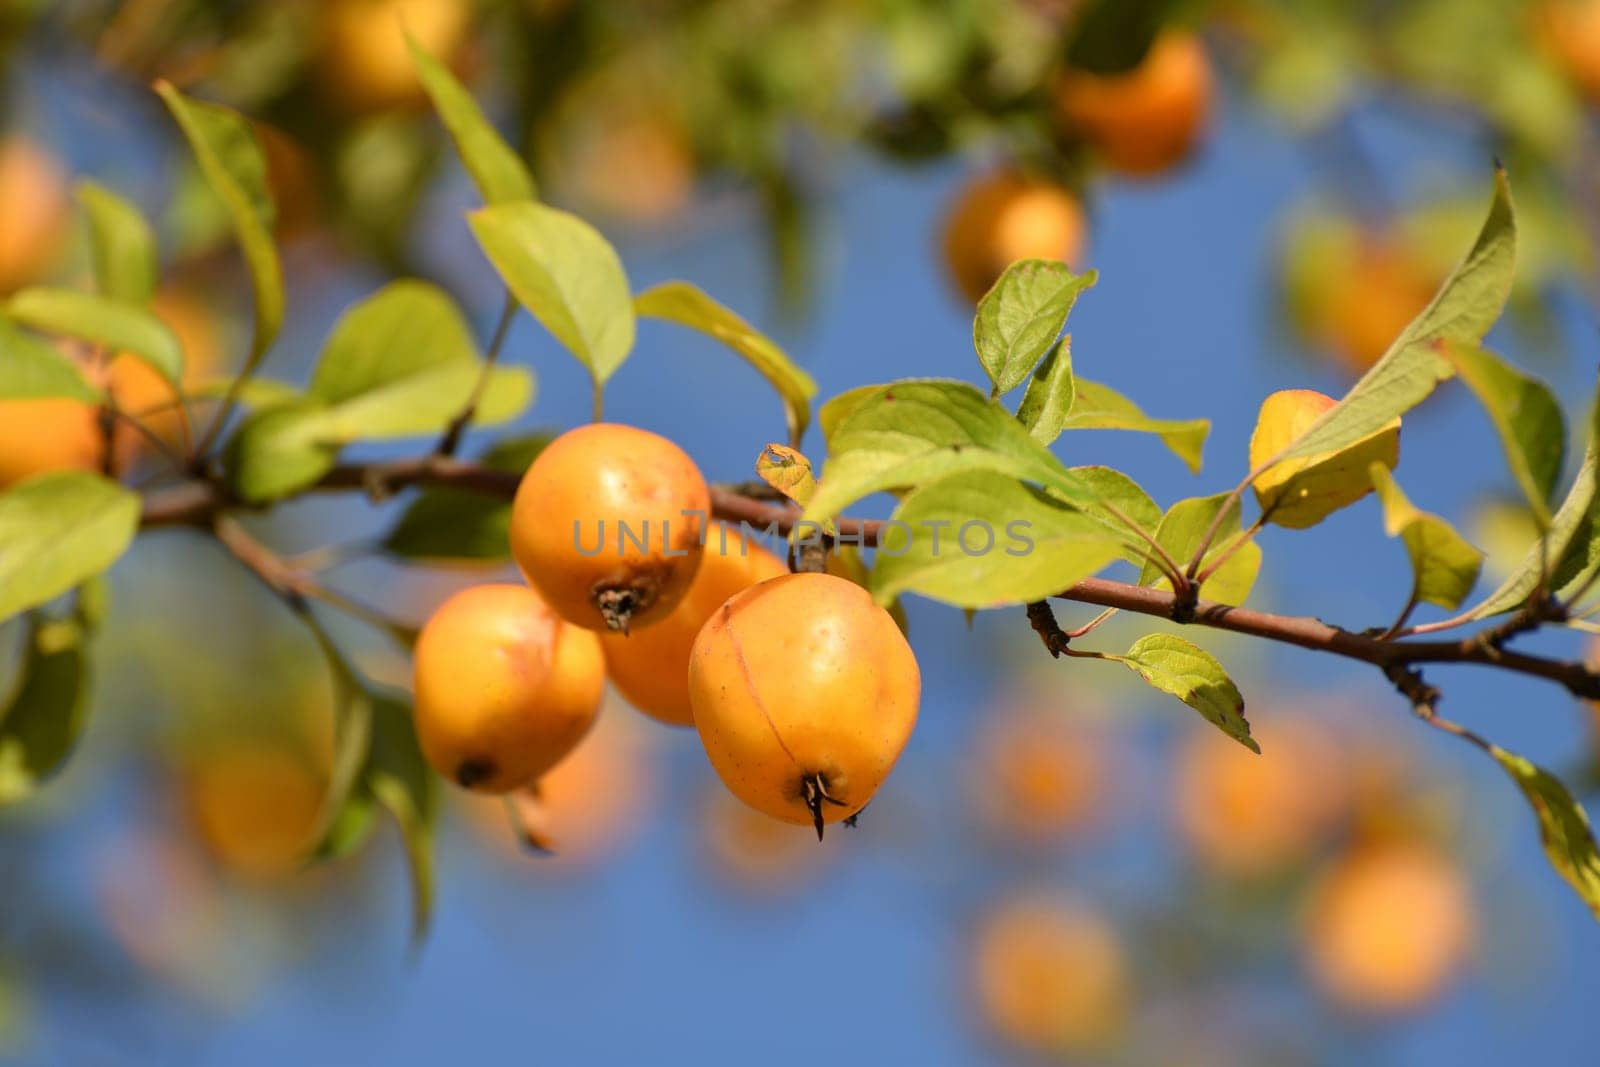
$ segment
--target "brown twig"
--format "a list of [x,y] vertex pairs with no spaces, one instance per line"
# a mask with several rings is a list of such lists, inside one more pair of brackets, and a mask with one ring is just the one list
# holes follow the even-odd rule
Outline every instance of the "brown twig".
[[[1457,640],[1383,640],[1330,625],[1312,617],[1280,615],[1196,599],[1186,614],[1184,602],[1173,591],[1090,577],[1061,592],[1055,598],[1166,619],[1179,615],[1189,624],[1233,632],[1368,663],[1385,670],[1427,663],[1484,665],[1555,682],[1579,697],[1600,700],[1600,674],[1579,663],[1505,650],[1476,633]],[[378,497],[416,485],[451,485],[510,499],[517,489],[518,475],[430,455],[416,459],[337,467],[312,487],[320,492],[359,489]],[[144,526],[211,525],[224,510],[237,507],[214,482],[196,480],[152,492],[144,501]],[[766,528],[787,536],[801,515],[800,510],[787,504],[748,498],[730,487],[716,486],[711,491],[712,514],[720,520]],[[879,520],[835,519],[837,540],[874,546],[884,525]]]

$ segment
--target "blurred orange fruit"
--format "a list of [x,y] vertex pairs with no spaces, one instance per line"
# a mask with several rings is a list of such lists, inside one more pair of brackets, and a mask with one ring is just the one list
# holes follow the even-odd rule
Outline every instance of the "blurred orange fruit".
[[36,475],[57,470],[99,470],[103,465],[105,445],[96,407],[85,402],[62,398],[0,400],[0,490]]
[[982,917],[977,927],[971,965],[972,989],[979,1018],[999,1037],[1020,1048],[1047,1053],[1078,1053],[1102,1049],[1114,1043],[1126,1024],[1131,1005],[1131,973],[1122,940],[1108,919],[1085,903],[1041,896],[1015,898],[1001,903]]
[[805,829],[772,818],[741,803],[721,787],[710,788],[699,822],[701,844],[715,875],[727,885],[755,896],[766,897],[790,893],[810,883],[833,859],[837,849],[837,838],[830,838],[821,844]]
[[427,97],[405,40],[408,32],[422,50],[448,65],[453,65],[462,52],[471,27],[472,12],[469,0],[327,0],[321,7],[320,76],[333,95],[348,109],[362,113],[422,104]]
[[1439,994],[1467,957],[1472,945],[1476,920],[1468,881],[1455,863],[1429,846],[1413,842],[1393,842],[1346,856],[1323,874],[1309,897],[1304,935],[1307,964],[1318,987],[1345,1007],[1364,1012],[1395,1013],[1418,1009]]
[[325,795],[325,778],[306,753],[283,741],[252,739],[203,749],[190,756],[181,776],[181,798],[200,840],[224,869],[253,881],[282,881],[299,872],[312,846]]
[[1019,706],[987,717],[977,741],[977,754],[971,765],[969,790],[982,825],[992,833],[1025,844],[1045,844],[1071,838],[1094,829],[1107,815],[1106,803],[1116,775],[1116,755],[1106,737],[1094,727],[1067,717],[1057,709],[1028,710]]
[[1192,34],[1171,32],[1158,36],[1139,66],[1121,74],[1103,75],[1077,70],[1066,71],[1055,87],[1055,104],[1062,125],[1088,139],[1112,168],[1134,177],[1160,174],[1186,158],[1204,133],[1212,109],[1213,81],[1210,63],[1201,41]]
[[943,231],[943,249],[946,266],[959,291],[970,302],[978,302],[1010,264],[1020,259],[1039,258],[1064,261],[1077,268],[1086,238],[1087,224],[1079,198],[1063,186],[1027,175],[1008,167],[976,177],[961,189],[948,212]]
[[1544,0],[1533,7],[1534,36],[1538,44],[1557,66],[1591,103],[1600,102],[1600,3],[1595,0]]
[[[186,390],[214,380],[222,370],[224,347],[222,327],[213,309],[192,291],[169,286],[156,292],[150,309],[174,332],[183,348],[185,363],[182,381]],[[188,415],[178,403],[177,392],[167,380],[145,362],[123,354],[112,361],[109,373],[109,386],[121,409],[139,420],[162,440],[175,447],[183,443],[184,423]],[[129,462],[150,444],[135,428],[123,424],[116,430],[119,467]]]
[[1254,877],[1272,873],[1306,860],[1326,841],[1349,810],[1349,783],[1342,750],[1332,736],[1309,720],[1256,718],[1253,731],[1263,750],[1258,756],[1213,729],[1196,729],[1186,737],[1176,757],[1173,802],[1177,828],[1196,857],[1210,868],[1232,877]]
[[69,232],[71,215],[66,174],[57,160],[39,145],[21,135],[12,134],[0,141],[0,296],[36,282],[51,269],[64,248]]

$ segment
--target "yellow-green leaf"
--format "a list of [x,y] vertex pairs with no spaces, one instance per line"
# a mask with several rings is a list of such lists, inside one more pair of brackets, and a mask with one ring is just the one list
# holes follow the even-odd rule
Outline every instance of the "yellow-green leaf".
[[587,367],[596,384],[601,386],[630,354],[635,338],[635,318],[628,282],[617,252],[595,228],[575,216],[528,200],[489,205],[470,214],[469,221],[479,244],[517,300]]
[[1252,739],[1249,723],[1245,718],[1243,697],[1219,661],[1202,649],[1181,638],[1165,634],[1151,634],[1139,639],[1123,656],[1105,654],[1104,658],[1127,666],[1155,688],[1178,698],[1239,743],[1259,754],[1260,746]]
[[1154,419],[1148,416],[1126,397],[1107,386],[1078,377],[1075,381],[1075,393],[1071,408],[1061,426],[1061,430],[1101,429],[1135,431],[1154,434],[1195,473],[1200,470],[1204,444],[1209,433],[1210,423],[1207,419],[1181,420]]
[[1436,349],[1440,338],[1477,344],[1497,320],[1510,293],[1516,259],[1517,229],[1508,180],[1503,169],[1496,169],[1494,196],[1486,219],[1474,245],[1421,314],[1413,320],[1384,355],[1340,401],[1280,456],[1284,460],[1334,452],[1375,432],[1425,399],[1436,386],[1454,373],[1452,365]]
[[1416,508],[1403,492],[1388,469],[1378,462],[1370,466],[1370,476],[1384,509],[1386,534],[1402,540],[1409,554],[1414,576],[1413,595],[1416,600],[1455,610],[1464,600],[1478,580],[1484,555],[1466,541],[1445,519]]
[[223,203],[243,253],[253,284],[255,323],[251,351],[243,373],[251,373],[281,330],[284,316],[284,292],[281,266],[272,236],[275,210],[270,194],[265,157],[248,121],[231,109],[190,99],[163,79],[155,87],[182,130],[210,187]]
[[1063,263],[1031,258],[1012,263],[978,304],[973,327],[973,337],[978,356],[998,394],[1006,393],[1027,379],[1059,336],[1080,292],[1096,283],[1096,273],[1075,274]]
[[1042,444],[1048,445],[1058,438],[1075,401],[1076,387],[1071,358],[1071,336],[1061,338],[1035,370],[1018,409],[1017,417],[1029,430],[1031,435]]
[[4,315],[0,315],[0,398],[18,399],[59,397],[94,403],[100,399],[100,392],[90,385],[78,364],[54,347],[21,330]]
[[1557,778],[1525,758],[1490,743],[1486,750],[1514,780],[1533,809],[1539,824],[1542,844],[1549,862],[1600,919],[1600,856],[1587,814]]
[[697,330],[719,341],[740,355],[761,373],[778,392],[784,404],[791,444],[798,445],[810,421],[810,403],[818,389],[810,375],[793,362],[781,348],[739,316],[691,284],[672,280],[640,293],[633,304],[638,315],[669,321]]
[[65,289],[29,288],[12,295],[5,312],[15,321],[40,331],[84,341],[104,347],[108,355],[127,354],[143,361],[174,385],[181,381],[184,359],[181,343],[169,327],[152,312],[142,306],[114,298]]
[[[1231,554],[1204,583],[1200,595],[1217,602],[1236,606],[1244,603],[1253,587],[1261,566],[1262,551],[1254,541],[1235,547],[1235,542],[1241,534],[1240,510],[1235,500],[1227,515],[1219,525],[1201,567],[1201,573],[1225,553]],[[1180,566],[1192,558],[1224,507],[1230,504],[1230,493],[1177,501],[1163,516],[1156,531],[1156,540]],[[1153,562],[1146,560],[1142,565],[1139,584],[1165,587],[1171,585]]]
[[98,289],[102,295],[140,305],[147,303],[153,294],[158,276],[157,250],[154,235],[148,223],[137,208],[119,195],[94,182],[84,181],[77,186],[76,195],[87,219],[91,256]]
[[1487,412],[1501,440],[1511,471],[1542,527],[1547,527],[1551,518],[1549,500],[1562,468],[1566,433],[1560,404],[1546,385],[1522,373],[1489,351],[1470,345],[1447,341],[1441,349]]
[[33,618],[28,626],[19,682],[8,707],[0,709],[0,806],[27,798],[65,762],[81,732],[87,713],[87,681],[82,628],[73,621]]
[[492,126],[475,100],[443,63],[426,52],[408,32],[405,39],[422,81],[468,172],[486,202],[490,204],[537,198],[535,184],[524,163]]
[[141,507],[139,495],[102,476],[80,470],[39,474],[0,493],[0,620],[45,603],[111,567],[124,552],[137,532]]
[[756,465],[756,473],[766,483],[803,507],[810,501],[816,490],[817,484],[810,460],[797,450],[780,444],[769,443],[760,456]]

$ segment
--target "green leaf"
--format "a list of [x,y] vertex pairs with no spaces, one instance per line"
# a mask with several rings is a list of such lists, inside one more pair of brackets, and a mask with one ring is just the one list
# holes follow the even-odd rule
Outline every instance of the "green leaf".
[[424,86],[444,124],[469,174],[486,202],[490,204],[537,198],[535,184],[524,163],[492,126],[475,100],[446,67],[422,48],[408,31],[405,39]]
[[1162,520],[1162,510],[1141,487],[1123,472],[1104,466],[1081,466],[1070,468],[1072,474],[1087,486],[1098,502],[1094,507],[1079,505],[1085,513],[1117,533],[1123,545],[1122,558],[1136,566],[1142,566],[1150,549],[1147,542],[1132,531],[1110,508],[1132,520],[1142,529],[1153,535]]
[[141,306],[116,299],[67,289],[29,288],[12,295],[5,310],[14,321],[44,332],[81,340],[104,347],[108,355],[130,354],[149,365],[174,386],[181,381],[184,359],[181,343],[168,326],[151,311]]
[[317,482],[336,465],[342,444],[327,437],[326,410],[313,402],[268,407],[251,413],[240,425],[227,445],[224,467],[231,492],[248,503],[265,503],[293,494]]
[[49,344],[23,331],[4,316],[0,314],[0,398],[13,399],[59,397],[93,403],[100,399],[100,392],[90,385],[76,362]]
[[[383,542],[384,551],[405,558],[498,561],[508,558],[511,503],[482,493],[451,487],[431,487],[423,490],[408,506]],[[478,461],[487,468],[521,474],[525,471],[552,437],[548,434],[502,441]]]
[[148,304],[154,292],[158,276],[158,263],[155,237],[148,222],[134,205],[110,190],[94,182],[84,181],[77,186],[76,194],[87,218],[91,254],[97,286],[102,295],[138,305]]
[[1600,508],[1600,395],[1591,409],[1591,435],[1583,464],[1561,506],[1554,514],[1544,537],[1530,546],[1520,563],[1493,593],[1468,613],[1475,620],[1519,608],[1546,582],[1564,598],[1572,596],[1600,564],[1600,523],[1595,522]]
[[275,213],[268,182],[265,157],[248,121],[231,109],[190,99],[163,79],[154,86],[182,130],[208,184],[223,203],[242,250],[252,280],[255,320],[251,351],[243,373],[251,373],[282,329],[285,300],[281,266],[272,236]]
[[[326,405],[321,433],[327,443],[346,443],[366,438],[393,438],[441,431],[465,406],[483,370],[470,329],[453,300],[435,285],[414,281],[398,281],[350,309],[334,327],[313,376],[307,397]],[[532,398],[532,380],[525,368],[493,367],[473,421],[486,426],[517,416]]]
[[1075,400],[1076,387],[1071,358],[1071,339],[1069,334],[1058,341],[1035,370],[1022,399],[1017,416],[1033,437],[1042,444],[1049,445],[1059,436]]
[[691,284],[672,280],[640,293],[633,304],[637,314],[676,323],[699,331],[719,341],[742,356],[764,376],[778,392],[784,404],[791,444],[798,444],[810,422],[810,403],[817,391],[816,383],[809,374],[792,362],[782,349],[736,314]]
[[434,903],[433,831],[439,805],[437,782],[425,761],[417,741],[411,709],[402,694],[381,697],[375,702],[371,753],[363,775],[363,788],[390,814],[400,832],[405,849],[412,888],[412,941],[415,946],[426,936]]
[[35,617],[29,623],[20,683],[8,707],[0,712],[0,806],[27,798],[65,762],[79,736],[87,716],[87,683],[83,628],[68,620],[48,620]]
[[491,205],[471,213],[468,219],[481,247],[517,300],[588,368],[597,386],[603,384],[628,356],[634,344],[635,321],[628,281],[615,250],[596,229],[575,216],[535,202],[525,201]]
[[1259,744],[1252,739],[1249,723],[1244,717],[1244,699],[1220,663],[1208,653],[1182,638],[1164,634],[1151,634],[1137,640],[1124,656],[1104,655],[1106,659],[1121,663],[1138,674],[1153,687],[1176,697],[1194,709],[1229,736],[1254,752],[1260,753]]
[[1066,501],[1092,507],[1098,503],[1093,491],[1035,441],[1011,414],[967,383],[932,379],[900,381],[848,394],[853,408],[835,426],[829,438],[830,454],[817,492],[805,509],[803,518],[822,523],[850,504],[878,490],[909,489],[969,470],[987,470],[1044,486]]
[[979,358],[999,394],[1005,394],[1026,380],[1057,339],[1080,293],[1095,284],[1096,273],[1074,274],[1064,263],[1036,259],[1013,262],[978,304],[972,336]]
[[1347,394],[1277,458],[1290,459],[1333,452],[1375,432],[1425,399],[1437,385],[1455,373],[1452,365],[1438,350],[1441,339],[1477,344],[1497,320],[1511,291],[1516,254],[1516,224],[1506,172],[1496,169],[1494,196],[1486,221],[1466,259],[1448,277],[1430,304],[1400,335],[1386,353]]
[[[1222,510],[1230,502],[1230,494],[1185,499],[1174,504],[1162,518],[1156,532],[1156,540],[1179,565],[1191,559]],[[1235,550],[1204,584],[1200,595],[1220,603],[1236,606],[1245,603],[1259,573],[1262,555],[1259,545],[1252,541]],[[1240,510],[1236,502],[1217,529],[1217,534],[1202,563],[1201,571],[1230,549],[1241,531]],[[1152,562],[1144,561],[1139,580],[1140,585],[1166,586],[1170,584]]]
[[0,494],[0,620],[45,603],[111,567],[124,552],[137,532],[141,507],[139,495],[102,476],[84,471],[46,473],[25,481]]
[[1516,782],[1538,818],[1542,843],[1548,860],[1600,919],[1600,856],[1587,814],[1558,779],[1525,758],[1490,744],[1486,750]]
[[1382,463],[1373,463],[1370,468],[1373,484],[1384,509],[1386,534],[1402,539],[1410,557],[1414,578],[1413,595],[1416,600],[1455,610],[1464,600],[1478,580],[1484,557],[1444,519],[1416,508],[1405,495],[1387,468]]
[[923,486],[906,497],[880,535],[870,586],[878,602],[888,604],[900,593],[913,592],[960,607],[981,608],[1034,601],[1056,594],[1121,557],[1124,538],[1084,513],[1006,475],[986,470],[971,470]]
[[1210,423],[1207,419],[1181,420],[1165,420],[1149,418],[1129,399],[1106,386],[1080,378],[1075,379],[1075,398],[1061,429],[1107,429],[1153,433],[1196,474],[1200,470],[1204,443],[1209,433]]
[[1511,471],[1543,528],[1548,526],[1551,518],[1549,501],[1561,472],[1565,443],[1565,426],[1560,404],[1545,384],[1525,375],[1485,349],[1448,341],[1441,350],[1486,410],[1502,442]]
[[[299,403],[305,399],[305,394],[299,389],[287,383],[265,377],[255,376],[239,384],[235,393],[238,403],[246,408],[262,408]],[[235,384],[232,378],[223,378],[186,385],[184,392],[187,397],[196,400],[220,399],[227,395]]]

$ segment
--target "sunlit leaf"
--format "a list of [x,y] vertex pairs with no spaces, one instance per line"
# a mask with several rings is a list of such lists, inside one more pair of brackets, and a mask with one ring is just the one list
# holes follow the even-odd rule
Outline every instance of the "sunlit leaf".
[[1463,538],[1446,520],[1415,508],[1383,464],[1373,463],[1370,470],[1372,480],[1384,509],[1386,531],[1390,537],[1400,537],[1409,554],[1414,576],[1413,594],[1416,600],[1434,604],[1449,610],[1458,608],[1476,583],[1483,564],[1483,555]]
[[758,476],[766,483],[803,507],[808,503],[815,493],[817,484],[810,460],[796,449],[770,442],[759,457],[755,468]]
[[829,434],[830,453],[818,491],[805,510],[805,519],[819,522],[833,517],[850,504],[874,492],[915,487],[969,470],[987,470],[1043,486],[1067,501],[1093,507],[1097,502],[1092,491],[1034,439],[1011,414],[967,383],[941,380],[907,380],[847,394],[852,408]]
[[1249,446],[1250,470],[1261,472],[1251,485],[1267,522],[1298,530],[1316,525],[1331,514],[1365,497],[1373,489],[1368,467],[1377,462],[1391,469],[1399,460],[1400,419],[1392,420],[1372,433],[1327,453],[1273,461],[1284,454],[1292,443],[1337,403],[1332,398],[1310,390],[1281,390],[1268,396],[1261,406]]
[[598,231],[577,217],[529,200],[491,205],[471,213],[468,219],[481,247],[517,300],[588,368],[597,385],[603,384],[628,356],[634,344],[635,318],[628,282],[616,251]]
[[14,399],[59,397],[93,403],[100,399],[100,393],[89,384],[78,364],[53,346],[23,331],[4,316],[0,314],[0,398]]
[[1486,221],[1466,259],[1452,272],[1427,308],[1405,329],[1383,357],[1346,394],[1281,456],[1285,459],[1301,458],[1335,451],[1377,431],[1427,397],[1437,385],[1455,373],[1451,364],[1439,352],[1435,343],[1442,339],[1477,344],[1498,318],[1510,293],[1516,257],[1516,225],[1508,180],[1503,170],[1496,170],[1494,196]]
[[668,321],[697,330],[719,341],[740,355],[763,375],[779,393],[784,405],[791,442],[799,442],[810,421],[810,403],[817,390],[816,382],[774,343],[739,316],[691,284],[673,280],[640,293],[633,304],[638,315]]
[[[1261,566],[1262,551],[1254,541],[1235,547],[1235,541],[1241,532],[1240,511],[1236,502],[1221,523],[1202,563],[1201,572],[1228,552],[1227,558],[1204,583],[1200,595],[1217,602],[1236,606],[1244,603],[1253,587]],[[1164,515],[1156,532],[1156,540],[1181,567],[1191,559],[1229,501],[1229,493],[1179,500]],[[1138,581],[1141,585],[1170,586],[1154,562],[1145,561]]]
[[1122,556],[1124,539],[1100,522],[1034,488],[995,471],[971,470],[925,485],[907,496],[881,531],[870,587],[881,604],[901,593],[913,592],[957,606],[979,608],[1034,601],[1060,592]]
[[250,355],[244,371],[251,372],[277,337],[284,319],[284,292],[281,266],[272,237],[275,213],[269,187],[265,157],[248,121],[231,109],[190,99],[164,80],[154,86],[180,126],[210,187],[224,204],[252,278],[255,314],[255,324]]
[[87,218],[91,255],[97,287],[102,295],[137,305],[147,304],[154,292],[158,275],[157,249],[154,235],[149,224],[135,206],[114,192],[94,182],[84,181],[77,186],[76,194]]
[[1108,429],[1153,433],[1194,472],[1200,471],[1204,443],[1209,433],[1210,423],[1207,419],[1179,420],[1154,419],[1146,415],[1128,398],[1104,385],[1078,377],[1075,381],[1075,394],[1071,408],[1061,426],[1062,430]]
[[1252,739],[1249,724],[1244,716],[1244,699],[1218,660],[1202,649],[1179,637],[1163,634],[1151,634],[1137,640],[1124,656],[1104,655],[1106,659],[1121,663],[1138,674],[1153,687],[1178,698],[1239,743],[1259,754],[1259,744]]
[[1551,517],[1549,501],[1561,472],[1565,446],[1565,426],[1560,405],[1547,386],[1525,375],[1490,352],[1472,345],[1446,343],[1441,350],[1486,410],[1500,438],[1512,473],[1541,524],[1547,526]]
[[112,566],[128,547],[137,531],[141,506],[139,495],[100,475],[82,471],[66,471],[39,475],[0,493],[0,621],[47,602]]
[[1024,394],[1017,416],[1035,439],[1046,446],[1058,438],[1077,396],[1071,358],[1071,335],[1062,338],[1050,351],[1036,369]]
[[14,321],[43,332],[81,340],[102,347],[108,355],[121,354],[130,355],[149,365],[169,382],[176,384],[181,380],[184,363],[182,346],[175,334],[155,313],[142,306],[113,298],[67,289],[29,288],[12,295],[6,306],[6,314]]
[[487,204],[536,199],[535,184],[524,163],[492,126],[475,100],[444,64],[426,52],[408,32],[406,36],[408,47],[423,84],[452,139],[469,174]]
[[1078,295],[1096,282],[1096,273],[1074,274],[1064,263],[1032,258],[1012,263],[978,304],[972,333],[978,356],[998,393],[1006,393],[1026,380],[1059,337]]
[[1560,781],[1548,772],[1522,757],[1491,744],[1486,747],[1489,753],[1514,780],[1535,812],[1539,823],[1541,839],[1547,859],[1600,919],[1600,856],[1587,814]]

